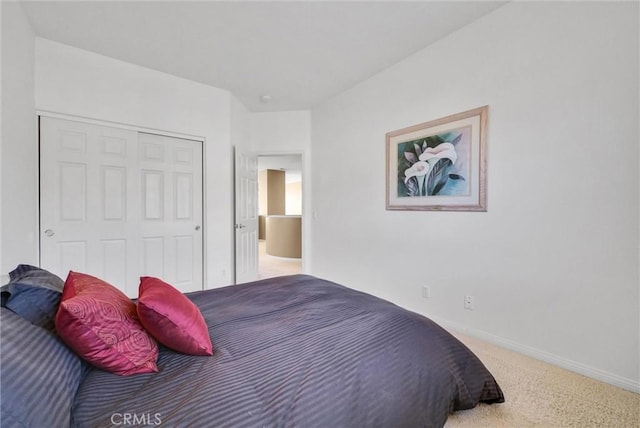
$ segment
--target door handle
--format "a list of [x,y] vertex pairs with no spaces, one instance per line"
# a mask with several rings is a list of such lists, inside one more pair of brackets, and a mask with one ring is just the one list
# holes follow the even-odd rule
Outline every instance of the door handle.
[[235,224],[235,229],[241,229],[246,227],[245,225],[241,224]]
[[48,229],[44,231],[45,236],[48,237],[52,237],[55,233],[52,229]]
[[196,225],[195,228],[196,231],[198,231],[202,228],[201,227],[200,225]]

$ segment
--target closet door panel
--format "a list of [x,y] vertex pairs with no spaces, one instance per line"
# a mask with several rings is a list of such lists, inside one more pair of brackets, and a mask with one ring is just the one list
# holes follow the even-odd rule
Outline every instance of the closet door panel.
[[203,252],[202,223],[202,142],[151,134],[139,133],[140,164],[140,179],[143,190],[142,204],[144,214],[141,220],[140,239],[147,243],[142,259],[144,265],[143,274],[153,276],[152,272],[162,272],[162,278],[183,291],[196,291],[202,289],[203,274],[202,263]]
[[40,176],[41,266],[65,278],[69,270],[83,272],[103,278],[130,295],[137,291],[137,260],[133,255],[137,252],[134,231],[137,214],[133,203],[137,189],[135,181],[137,132],[73,121],[42,117],[40,121]]
[[137,296],[140,275],[157,276],[184,291],[202,290],[202,143],[142,133],[130,130],[46,117],[40,120],[40,220],[41,266],[65,278],[69,270],[83,272],[105,279],[132,297]]

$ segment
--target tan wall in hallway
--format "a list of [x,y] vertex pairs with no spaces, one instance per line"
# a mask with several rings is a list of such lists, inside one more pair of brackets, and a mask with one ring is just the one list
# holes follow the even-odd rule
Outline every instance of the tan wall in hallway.
[[266,241],[266,250],[267,254],[280,257],[295,258],[301,258],[301,216],[286,216],[274,215],[266,218],[266,226],[268,239]]
[[259,204],[258,211],[259,215],[285,215],[285,171],[267,169],[259,172],[258,176],[259,198]]
[[259,239],[266,239],[266,232],[265,217],[271,215],[284,215],[286,211],[286,196],[285,171],[267,169],[259,171],[258,176],[258,182],[259,204],[258,208],[259,218]]

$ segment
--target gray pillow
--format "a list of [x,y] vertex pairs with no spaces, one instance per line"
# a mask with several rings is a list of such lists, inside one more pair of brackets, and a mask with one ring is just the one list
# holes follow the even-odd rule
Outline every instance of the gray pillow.
[[28,265],[20,265],[10,273],[10,282],[1,288],[2,296],[2,305],[34,324],[53,331],[55,329],[54,320],[61,298],[64,282],[61,278],[43,269]]
[[2,375],[0,379],[0,388],[2,392],[0,424],[3,428],[24,427],[68,427],[71,423],[71,409],[76,392],[85,372],[83,363],[55,334],[33,324],[6,308],[0,308],[0,335],[2,343],[0,355],[0,364],[2,368]]

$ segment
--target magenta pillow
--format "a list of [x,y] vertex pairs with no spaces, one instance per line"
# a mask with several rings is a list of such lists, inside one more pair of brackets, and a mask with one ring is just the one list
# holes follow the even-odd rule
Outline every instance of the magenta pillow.
[[159,279],[152,277],[141,277],[140,280],[137,310],[141,323],[156,340],[169,348],[182,353],[193,355],[213,355],[212,345],[206,323],[198,307],[177,289]]
[[66,280],[55,321],[56,330],[64,342],[81,357],[92,364],[107,371],[121,375],[131,375],[141,373],[157,372],[158,347],[155,341],[143,327],[138,318],[135,304],[122,292],[106,282],[92,276],[70,271]]

